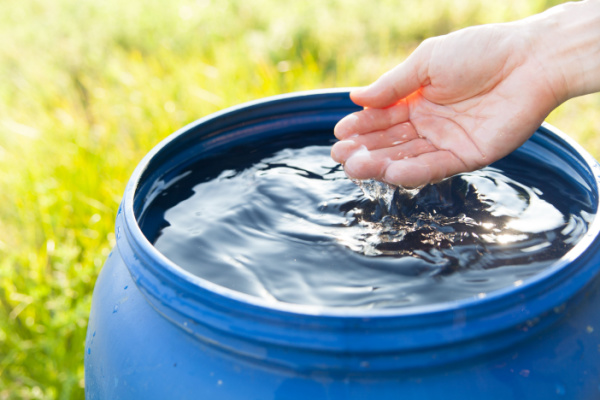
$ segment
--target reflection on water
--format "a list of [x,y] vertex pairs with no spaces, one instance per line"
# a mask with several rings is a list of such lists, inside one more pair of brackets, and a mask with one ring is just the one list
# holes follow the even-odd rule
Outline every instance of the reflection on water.
[[[148,208],[163,221],[154,243],[156,248],[184,269],[217,284],[273,301],[341,307],[392,307],[429,304],[473,296],[484,297],[487,292],[507,286],[522,284],[523,280],[543,269],[567,252],[586,231],[590,217],[567,198],[553,198],[552,193],[569,193],[570,188],[555,188],[542,176],[535,185],[520,183],[536,181],[535,171],[519,171],[518,178],[508,176],[503,165],[453,177],[437,184],[410,191],[392,188],[377,182],[363,182],[358,185],[347,179],[341,167],[329,159],[329,146],[311,146],[306,148],[283,150],[245,169],[224,171],[209,180],[199,166],[178,183],[178,191],[187,193],[178,203],[167,207],[155,200]],[[168,187],[163,195],[169,197]]]

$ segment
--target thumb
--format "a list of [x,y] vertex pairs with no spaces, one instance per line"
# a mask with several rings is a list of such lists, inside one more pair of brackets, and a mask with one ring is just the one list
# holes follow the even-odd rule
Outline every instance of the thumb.
[[427,71],[428,56],[430,46],[423,46],[428,42],[424,42],[403,62],[384,74],[371,85],[353,90],[350,94],[351,100],[360,106],[374,108],[386,108],[398,102],[399,100],[408,96],[427,83],[428,79],[426,74],[421,73],[421,71]]

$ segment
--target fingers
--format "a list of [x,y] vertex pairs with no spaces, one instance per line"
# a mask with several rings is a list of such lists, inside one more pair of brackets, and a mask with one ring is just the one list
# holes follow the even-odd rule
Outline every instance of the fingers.
[[409,123],[403,123],[392,127],[388,129],[359,135],[355,135],[334,144],[331,151],[332,158],[337,162],[344,163],[357,150],[363,147],[370,151],[374,150],[394,147],[418,138],[419,137],[413,126]]
[[404,100],[392,107],[384,109],[367,109],[348,115],[338,122],[334,129],[334,134],[338,139],[343,140],[353,136],[376,131],[384,130],[407,121],[409,116],[408,105]]
[[431,41],[425,41],[402,63],[384,74],[371,85],[353,90],[350,95],[353,102],[364,107],[381,108],[389,107],[417,90],[426,84],[427,75],[420,71],[427,71],[427,62],[430,53],[433,46]]
[[396,161],[412,158],[425,153],[437,151],[435,147],[425,139],[418,138],[396,146],[370,150],[363,146],[351,152],[346,159],[344,166],[345,172],[351,177],[357,179],[369,179],[384,180],[388,168]]
[[[346,173],[349,177],[357,179],[374,179],[383,181],[391,184],[409,188],[419,187],[429,183],[437,182],[456,174],[471,171],[463,162],[452,153],[448,151],[432,149],[422,144],[417,144],[412,149],[406,148],[405,157],[388,153],[384,154],[384,150],[370,151],[363,147],[355,152],[347,161],[344,167]],[[422,141],[426,140],[416,140],[409,143]]]
[[412,188],[422,186],[429,183],[434,183],[459,173],[470,171],[462,161],[451,152],[442,150],[423,154],[413,158],[403,159],[389,164],[384,175],[383,180],[391,184]]

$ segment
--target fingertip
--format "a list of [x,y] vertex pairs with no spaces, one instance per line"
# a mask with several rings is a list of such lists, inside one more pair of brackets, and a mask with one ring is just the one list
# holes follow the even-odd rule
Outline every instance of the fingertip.
[[407,188],[417,188],[431,182],[431,172],[429,167],[412,159],[404,159],[390,163],[386,169],[383,179],[387,183],[400,186]]
[[438,182],[446,178],[469,170],[462,161],[449,151],[436,151],[434,152],[424,153],[416,157],[395,161],[389,164],[385,172],[384,179],[386,182],[407,187],[419,187],[426,184]]
[[334,144],[331,149],[331,156],[334,161],[344,164],[349,157],[356,151],[359,149],[359,145],[352,140],[343,140]]
[[419,71],[425,67],[423,60],[423,53],[427,54],[428,50],[426,49],[419,52],[415,52],[406,60],[382,75],[374,82],[367,86],[357,88],[351,91],[350,96],[351,100],[360,106],[374,108],[386,108],[393,105],[402,99],[408,97],[426,83],[425,78],[420,76]]
[[379,80],[368,86],[358,88],[351,91],[350,96],[351,100],[356,104],[364,107],[377,108],[384,108],[395,103],[398,100],[390,97],[389,88],[382,87],[382,85]]
[[382,175],[390,161],[389,159],[374,158],[365,146],[361,146],[351,154],[347,159],[344,165],[344,169],[347,175],[352,178],[361,180],[368,179],[381,179]]
[[342,140],[355,134],[355,128],[358,120],[358,116],[354,113],[346,116],[339,121],[334,128],[334,134],[336,138]]
[[360,105],[362,106],[363,98],[365,97],[365,93],[369,94],[369,86],[365,86],[363,87],[359,87],[352,90],[351,90],[350,94],[350,98],[355,104]]

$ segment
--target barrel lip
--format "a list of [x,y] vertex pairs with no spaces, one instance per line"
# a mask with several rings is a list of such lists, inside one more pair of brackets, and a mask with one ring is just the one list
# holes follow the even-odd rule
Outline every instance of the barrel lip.
[[[284,303],[274,303],[220,286],[187,272],[168,259],[155,248],[140,230],[134,210],[134,200],[141,178],[148,166],[160,151],[194,127],[250,108],[268,107],[274,104],[307,99],[332,96],[346,99],[351,88],[340,88],[291,93],[264,98],[228,108],[200,119],[176,131],[158,144],[140,162],[128,182],[119,212],[121,224],[117,223],[117,233],[122,228],[127,235],[117,235],[118,247],[134,247],[146,261],[144,265],[150,273],[160,275],[159,281],[168,281],[192,297],[201,295],[204,301],[208,298],[222,300],[238,310],[257,311],[274,314],[335,319],[373,320],[378,319],[397,319],[426,318],[430,321],[446,321],[452,318],[456,310],[469,310],[478,315],[528,299],[541,291],[556,285],[563,279],[575,273],[579,266],[576,261],[591,245],[600,231],[600,221],[597,217],[591,222],[587,233],[571,250],[549,267],[535,275],[526,279],[519,287],[507,287],[490,292],[483,298],[468,298],[436,304],[395,308],[369,309],[338,308]],[[600,166],[580,145],[553,126],[544,123],[540,129],[544,133],[553,135],[567,147],[571,148],[589,170],[597,191],[600,186]],[[143,281],[137,280],[138,285],[143,285]]]

